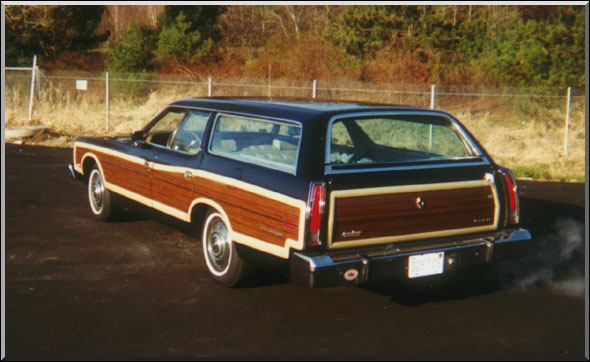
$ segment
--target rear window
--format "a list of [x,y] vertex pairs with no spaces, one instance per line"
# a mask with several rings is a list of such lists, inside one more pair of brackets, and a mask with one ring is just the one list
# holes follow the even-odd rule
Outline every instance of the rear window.
[[301,128],[299,124],[230,115],[220,115],[217,119],[212,133],[210,145],[210,152],[227,157],[266,167],[280,170],[295,174],[300,142]]
[[333,122],[330,130],[329,157],[328,164],[368,164],[391,163],[463,158],[475,156],[465,140],[448,119],[441,117],[424,115],[400,115],[398,116],[375,116],[359,118],[348,118],[338,119]]

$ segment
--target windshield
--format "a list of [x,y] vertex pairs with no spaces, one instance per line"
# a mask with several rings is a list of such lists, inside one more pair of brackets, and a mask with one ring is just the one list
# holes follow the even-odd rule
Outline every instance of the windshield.
[[338,119],[333,122],[330,132],[331,138],[328,164],[367,164],[390,163],[463,158],[477,156],[450,120],[444,117],[432,115],[388,115],[386,116],[354,117]]

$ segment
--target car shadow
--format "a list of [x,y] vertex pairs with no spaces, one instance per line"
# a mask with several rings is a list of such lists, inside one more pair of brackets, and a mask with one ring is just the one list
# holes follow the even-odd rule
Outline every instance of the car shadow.
[[410,279],[400,277],[385,282],[371,283],[361,286],[365,290],[390,297],[393,302],[409,306],[416,306],[436,302],[450,300],[463,299],[475,296],[489,294],[506,288],[506,284],[496,274],[495,266],[486,265],[463,270],[450,272],[442,275]]
[[238,245],[238,254],[252,265],[252,271],[237,286],[237,288],[252,288],[272,286],[291,283],[289,273],[289,264],[288,260],[281,259],[256,250],[244,247]]
[[[234,288],[253,288],[286,284],[290,283],[289,270],[289,265],[287,261],[256,250],[237,245],[240,256],[249,261],[252,265],[251,272]],[[152,221],[162,224],[162,228],[168,228],[181,233],[191,238],[200,245],[201,239],[199,230],[200,226],[188,223],[145,206],[131,202],[130,204],[126,204],[124,210],[115,222],[127,222]]]

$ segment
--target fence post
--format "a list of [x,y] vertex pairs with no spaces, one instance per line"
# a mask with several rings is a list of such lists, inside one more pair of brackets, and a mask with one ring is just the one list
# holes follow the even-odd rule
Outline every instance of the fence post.
[[268,79],[268,97],[271,98],[271,72],[272,66],[273,65],[269,64]]
[[41,72],[38,66],[36,66],[35,72],[35,84],[36,82],[35,93],[36,101],[39,102],[40,93],[41,83]]
[[314,79],[313,82],[313,91],[312,98],[314,98],[314,100],[317,96],[317,80]]
[[105,72],[105,89],[106,117],[106,131],[110,130],[109,129],[109,73],[107,72]]
[[[431,101],[430,108],[433,109],[435,108],[435,92],[436,86],[434,83],[431,87]],[[434,125],[430,124],[429,133],[429,149],[433,148],[432,147],[433,139],[433,126]]]
[[434,83],[431,87],[431,101],[430,108],[433,109],[435,108],[435,90],[436,86]]
[[212,77],[210,77],[212,76],[208,77],[208,97],[212,97]]
[[568,87],[567,94],[567,98],[566,119],[565,133],[564,148],[564,152],[567,157],[568,154],[568,139],[569,127],[570,117],[571,97],[571,87]]
[[36,71],[37,65],[37,58],[34,54],[33,63],[31,77],[30,101],[29,104],[28,121],[32,119],[33,104],[33,100],[35,92]]

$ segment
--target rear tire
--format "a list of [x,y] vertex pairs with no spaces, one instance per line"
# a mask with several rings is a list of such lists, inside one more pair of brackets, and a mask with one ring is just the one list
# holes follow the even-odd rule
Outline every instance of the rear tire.
[[114,198],[114,195],[105,187],[103,177],[97,165],[94,165],[88,177],[88,194],[90,209],[96,218],[102,221],[112,221],[116,219],[119,214],[120,207]]
[[250,264],[239,256],[237,250],[235,243],[231,240],[230,232],[222,216],[218,212],[211,210],[206,215],[202,236],[202,242],[205,261],[209,273],[214,280],[223,285],[229,287],[234,287],[248,275],[251,268]]

